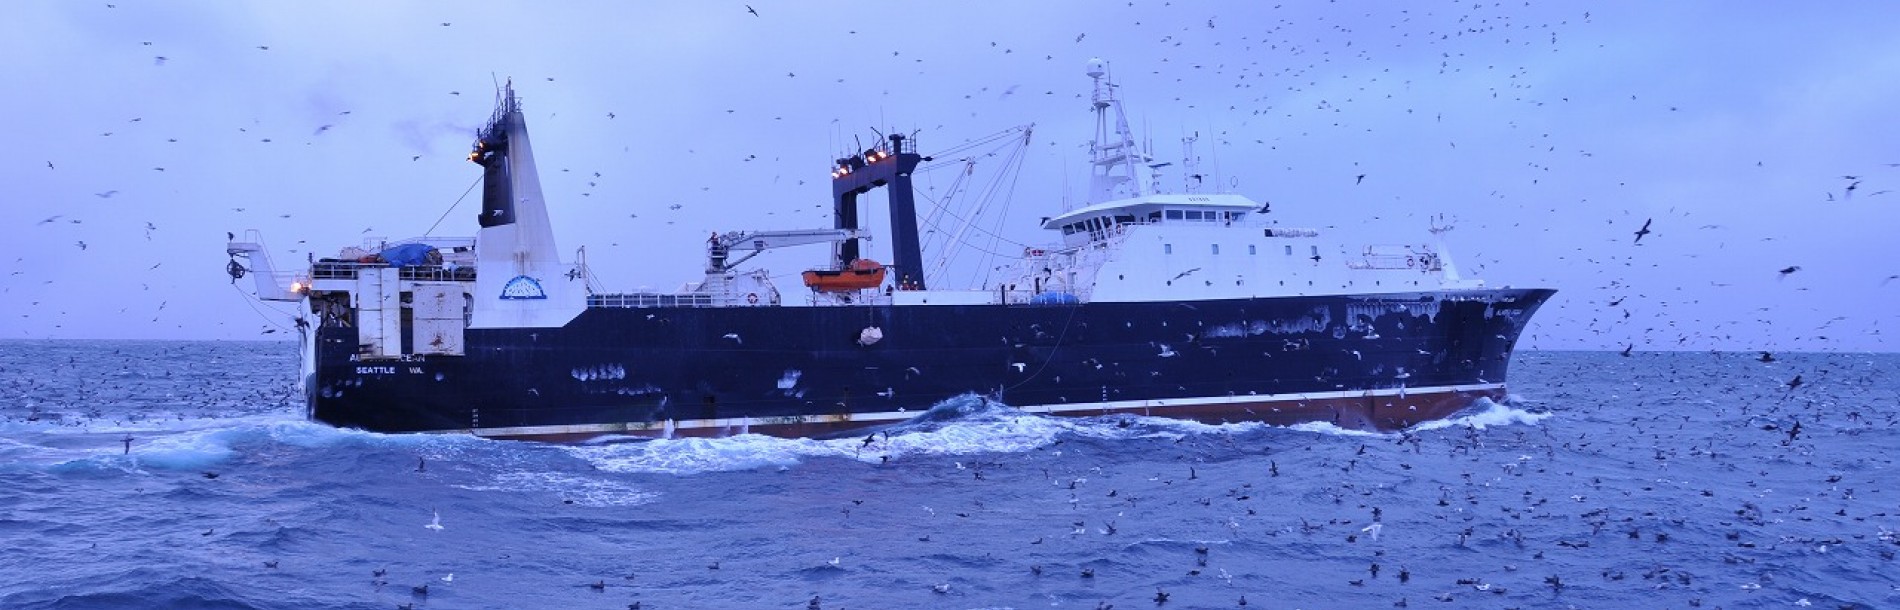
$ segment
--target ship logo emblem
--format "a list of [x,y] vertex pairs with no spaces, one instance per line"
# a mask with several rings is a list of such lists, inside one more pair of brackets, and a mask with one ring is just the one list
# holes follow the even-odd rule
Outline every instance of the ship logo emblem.
[[519,275],[509,280],[502,289],[500,299],[517,300],[544,299],[548,298],[540,283],[536,279],[523,275]]

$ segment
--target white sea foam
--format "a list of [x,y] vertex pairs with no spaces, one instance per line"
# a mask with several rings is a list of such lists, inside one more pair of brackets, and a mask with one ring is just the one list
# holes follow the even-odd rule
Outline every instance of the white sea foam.
[[1476,406],[1464,415],[1447,419],[1424,422],[1413,427],[1411,431],[1423,431],[1436,430],[1451,427],[1467,427],[1482,429],[1492,426],[1502,426],[1518,424],[1535,425],[1554,414],[1550,412],[1536,412],[1514,406],[1520,401],[1508,400],[1504,404],[1481,398]]
[[1103,422],[1034,415],[969,396],[944,401],[917,419],[869,436],[873,439],[867,444],[864,437],[825,439],[790,439],[751,434],[712,439],[697,438],[669,439],[566,448],[576,456],[608,472],[683,474],[790,466],[812,458],[840,458],[872,463],[918,455],[943,456],[1022,452],[1049,445],[1065,434],[1104,439],[1139,434],[1164,434],[1147,427],[1125,430]]
[[[871,443],[860,437],[821,440],[789,439],[752,434],[721,438],[682,438],[568,447],[572,454],[607,472],[632,473],[686,474],[792,466],[812,458],[840,458],[872,463],[914,456],[955,456],[994,453],[1018,453],[1048,446],[1063,436],[1104,439],[1149,438],[1177,439],[1190,436],[1242,434],[1274,426],[1256,422],[1213,424],[1154,416],[1119,416],[1084,418],[1056,417],[1032,414],[974,396],[963,396],[942,402],[913,420],[870,435]],[[1484,400],[1477,411],[1452,419],[1422,424],[1412,430],[1430,430],[1453,426],[1483,427],[1516,424],[1534,424],[1550,416]],[[1292,431],[1348,437],[1389,437],[1391,433],[1347,429],[1325,422],[1310,422],[1284,427]]]

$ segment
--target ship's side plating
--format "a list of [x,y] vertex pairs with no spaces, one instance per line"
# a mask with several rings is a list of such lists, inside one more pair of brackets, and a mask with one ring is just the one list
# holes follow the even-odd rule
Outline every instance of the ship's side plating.
[[[725,434],[740,431],[809,433],[868,426],[908,417],[946,398],[975,390],[1031,411],[1079,414],[1138,412],[1215,421],[1331,421],[1354,428],[1397,428],[1444,415],[1475,397],[1499,395],[1513,344],[1527,319],[1550,293],[1545,290],[1488,290],[1460,292],[1161,303],[730,308],[590,308],[565,328],[470,330],[467,356],[372,363],[355,356],[351,328],[331,327],[319,332],[323,382],[315,390],[318,419],[340,425],[387,431],[468,430],[501,436],[548,436],[619,432]],[[866,328],[882,329],[879,341],[866,342]]]

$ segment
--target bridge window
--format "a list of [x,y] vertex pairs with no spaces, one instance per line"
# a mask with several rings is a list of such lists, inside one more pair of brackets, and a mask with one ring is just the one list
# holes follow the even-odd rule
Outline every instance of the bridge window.
[[1172,254],[1172,244],[1164,244],[1164,254]]
[[1211,254],[1216,255],[1220,254],[1220,249],[1218,244],[1211,244]]
[[1290,257],[1293,253],[1293,249],[1291,245],[1285,245],[1285,254]]
[[1248,254],[1253,255],[1257,254],[1256,250],[1256,246],[1253,244],[1248,244]]
[[1166,218],[1170,220],[1181,220],[1184,216],[1182,210],[1177,210],[1171,209],[1166,211]]

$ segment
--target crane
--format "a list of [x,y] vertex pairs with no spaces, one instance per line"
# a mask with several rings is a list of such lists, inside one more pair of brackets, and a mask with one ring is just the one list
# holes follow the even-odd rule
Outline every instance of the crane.
[[804,230],[736,231],[713,234],[708,243],[708,262],[706,270],[708,274],[721,274],[769,249],[820,243],[830,243],[856,239],[870,239],[870,234],[854,229],[808,229]]

